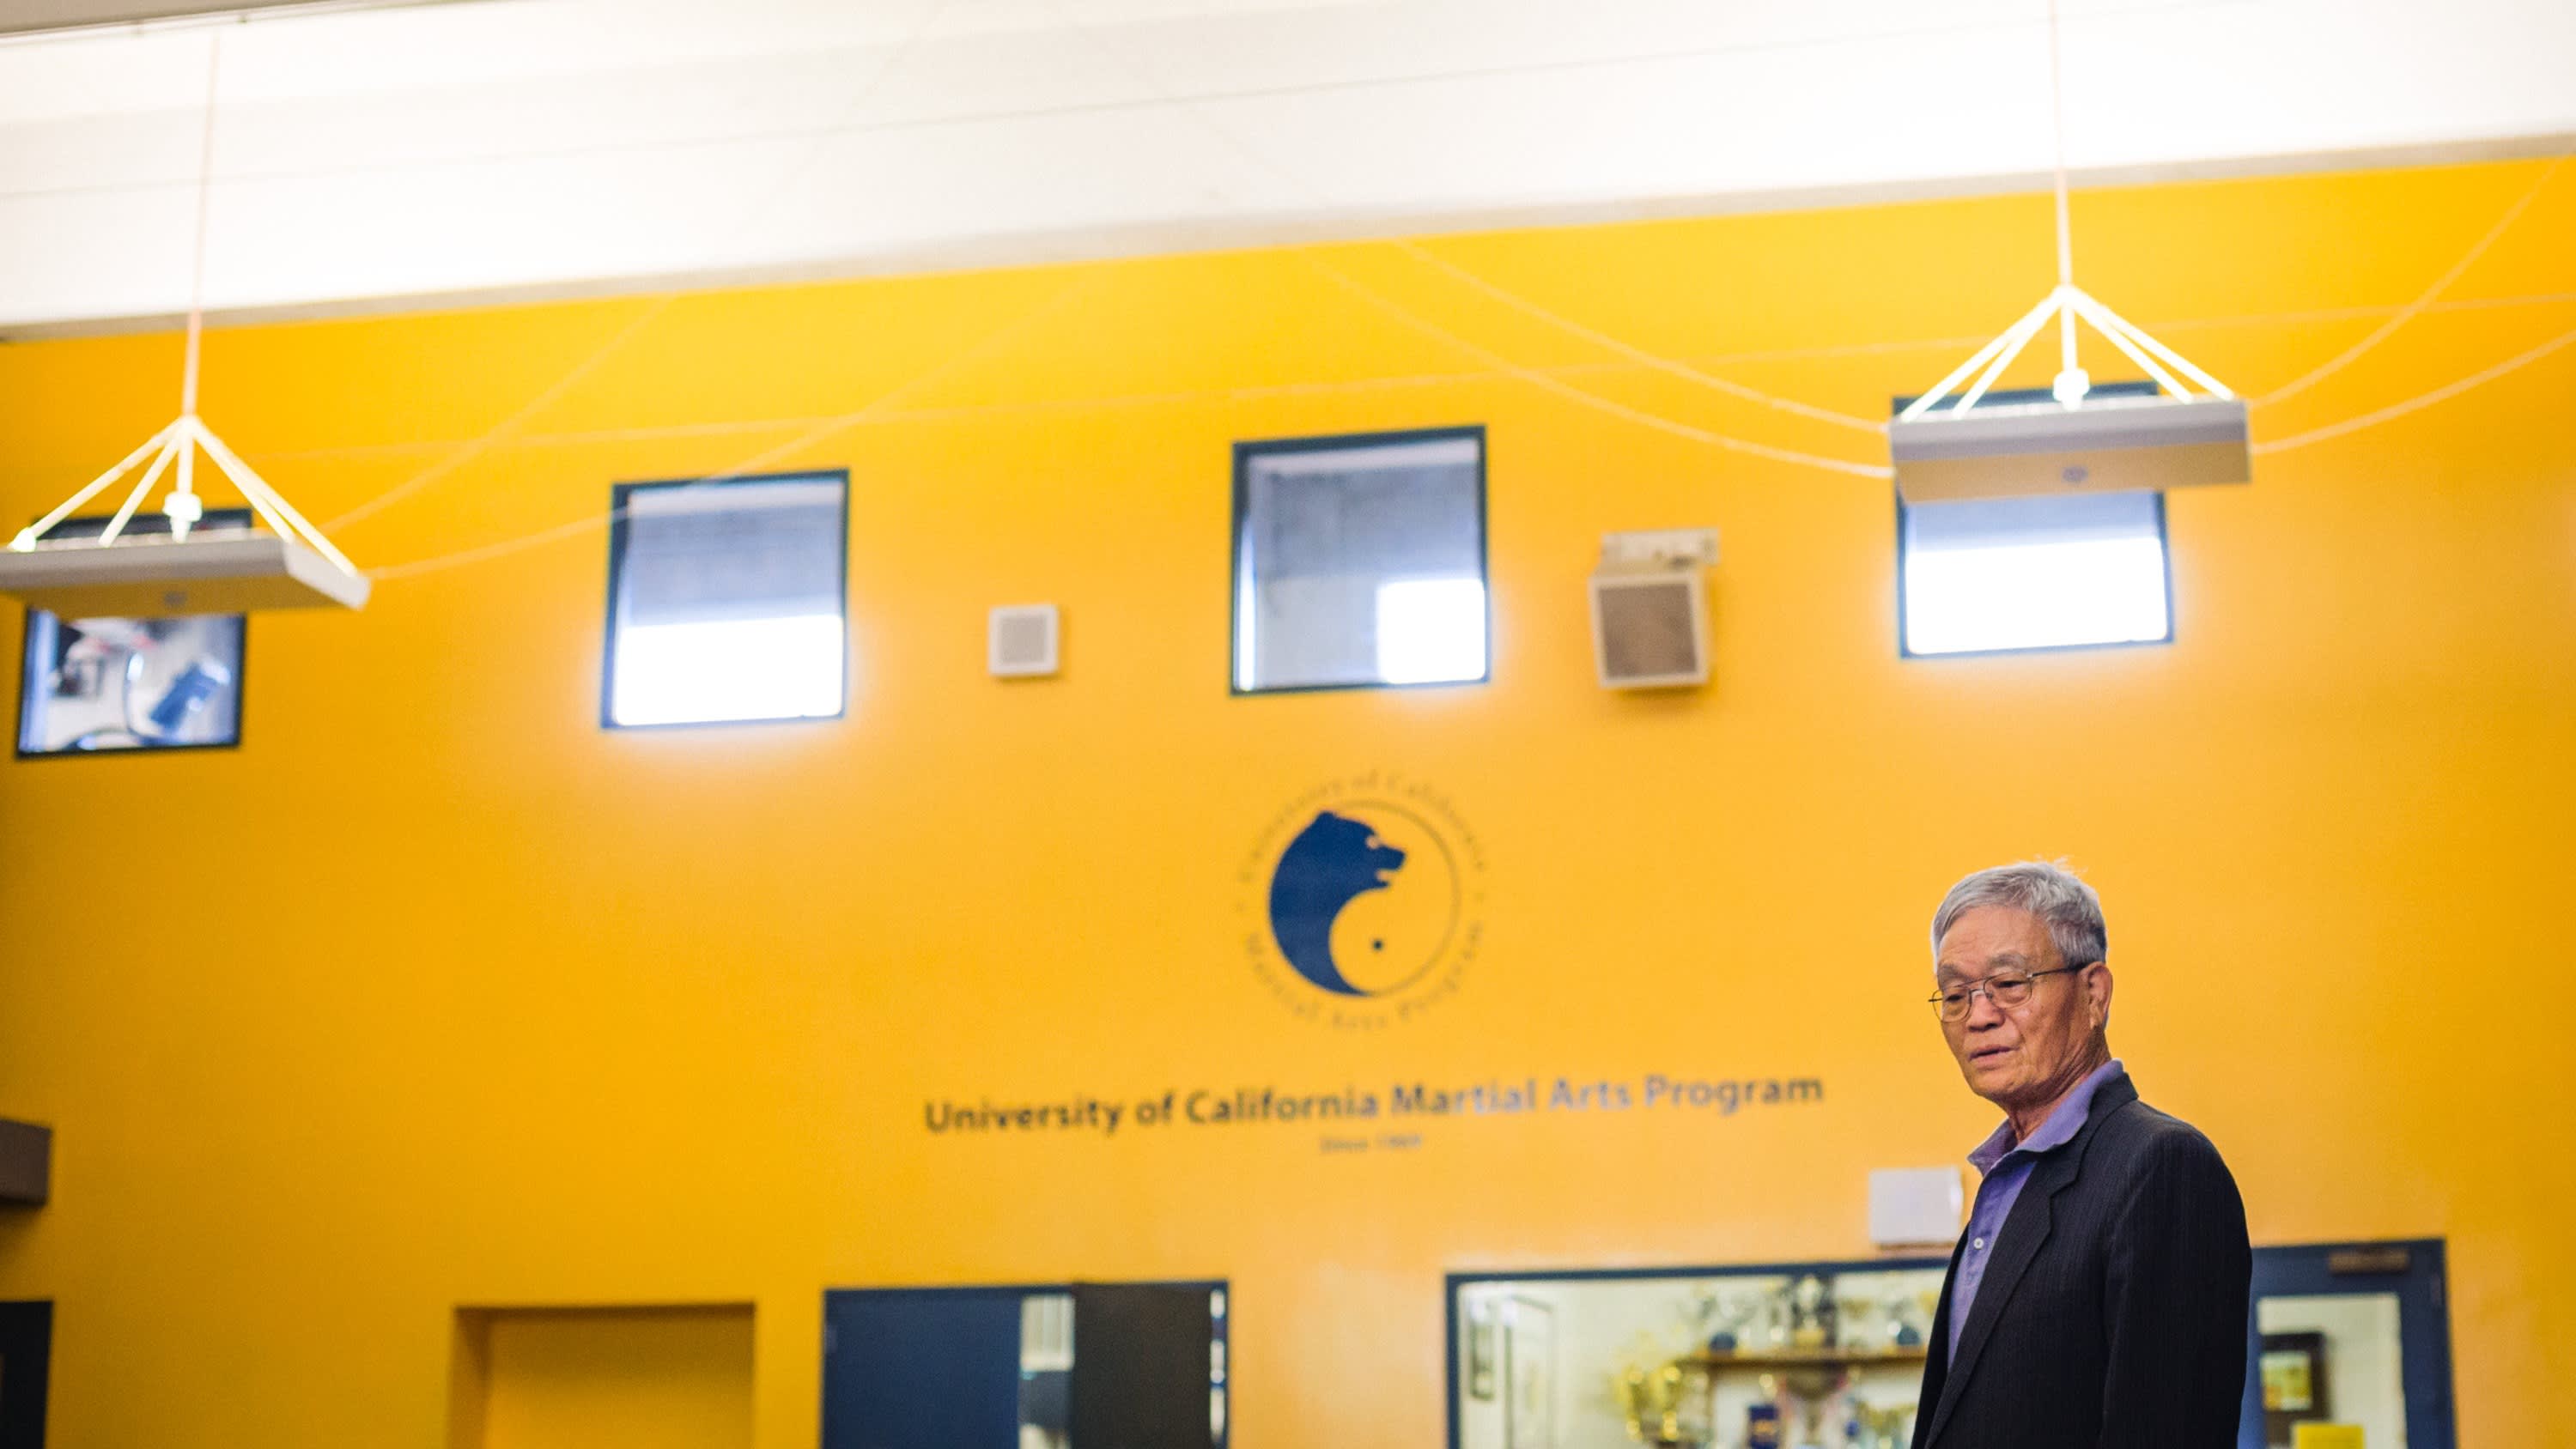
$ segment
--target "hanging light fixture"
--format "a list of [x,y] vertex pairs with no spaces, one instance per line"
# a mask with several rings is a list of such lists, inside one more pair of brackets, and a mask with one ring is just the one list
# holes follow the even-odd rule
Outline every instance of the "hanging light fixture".
[[[2198,484],[2243,483],[2251,478],[2246,404],[2215,378],[2074,284],[2064,141],[2062,65],[2057,2],[2050,0],[2049,35],[2055,150],[2054,184],[2058,282],[2037,305],[1898,413],[1888,429],[1898,488],[1911,500],[2049,492],[2151,490]],[[2052,320],[2058,327],[2061,366],[2050,389],[2053,402],[1982,403],[2001,374]],[[2153,379],[2155,396],[2094,394],[2092,380],[2078,361],[2077,324],[2080,318]]]
[[[15,538],[0,556],[0,591],[65,617],[142,616],[320,606],[362,607],[370,583],[330,541],[224,443],[198,416],[204,270],[221,35],[210,46],[192,281],[179,414],[128,455]],[[199,453],[238,490],[266,531],[254,527],[196,528],[206,509],[195,488]],[[119,508],[94,535],[82,528],[76,537],[48,537],[80,508],[130,477],[135,480]],[[167,528],[133,529],[136,513],[165,473],[173,484],[160,509]]]

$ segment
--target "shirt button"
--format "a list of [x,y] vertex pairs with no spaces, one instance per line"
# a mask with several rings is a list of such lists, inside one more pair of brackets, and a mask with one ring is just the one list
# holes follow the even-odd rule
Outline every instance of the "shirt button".
[[1985,1247],[1985,1239],[1981,1237],[1973,1239],[1972,1247],[1981,1250]]

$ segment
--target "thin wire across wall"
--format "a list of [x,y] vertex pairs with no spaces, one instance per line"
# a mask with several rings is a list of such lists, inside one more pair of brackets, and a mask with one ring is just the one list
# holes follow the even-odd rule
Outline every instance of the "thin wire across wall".
[[[1892,468],[1790,449],[1724,434],[1611,399],[1538,368],[1525,366],[1432,321],[1355,278],[1308,248],[1297,252],[1300,260],[1345,292],[1406,327],[1467,355],[1492,372],[1514,378],[1580,405],[1665,434],[1768,461],[1875,480],[1892,479]],[[1641,365],[1733,398],[1832,425],[1883,436],[1883,423],[1764,392],[1641,348],[1523,297],[1408,238],[1388,245],[1495,302]],[[666,311],[679,294],[663,294],[563,378],[504,421],[422,472],[341,515],[333,525],[367,516],[424,489],[511,438],[524,423],[571,390]],[[2553,161],[2520,200],[2433,286],[2346,353],[2259,402],[2290,396],[2347,365],[2428,308],[2518,219],[2557,171],[2561,157]],[[2485,372],[2348,422],[2256,445],[2257,454],[2279,453],[2388,420],[2448,398],[2545,356],[2561,344],[2549,344]],[[887,413],[893,401],[963,362],[961,357],[855,411],[819,419],[811,429],[716,476],[739,476]],[[1310,189],[1186,98],[1170,96],[1157,78],[1101,42],[1086,25],[1072,28],[1167,103],[1185,112],[1234,151],[1301,190]],[[408,577],[510,553],[605,526],[611,519],[596,515],[524,537],[378,570],[376,579]],[[896,68],[929,27],[933,5],[912,34],[852,99],[851,112]],[[2066,198],[2063,156],[2058,157],[2054,194],[2062,231]]]
[[[1087,271],[1034,307],[958,353],[880,395],[860,408],[816,420],[794,438],[762,450],[720,471],[699,475],[702,481],[719,482],[748,475],[867,422],[898,406],[902,399],[938,383],[1007,346],[1099,284],[1100,272]],[[378,582],[409,578],[500,557],[604,528],[621,516],[623,509],[610,509],[528,534],[445,554],[369,570],[369,577]]]
[[1493,300],[1635,362],[1726,395],[1794,415],[1878,435],[1886,433],[1885,423],[1776,396],[1711,374],[1677,360],[1658,355],[1566,317],[1506,289],[1412,241],[1400,239],[1392,244],[1404,253],[1448,275]]
[[325,530],[334,530],[362,520],[424,490],[513,437],[526,422],[546,409],[619,353],[674,303],[677,294],[664,293],[651,299],[641,312],[558,380],[498,424],[417,473],[325,521]]
[[[1765,460],[1876,480],[1892,477],[1892,469],[1733,437],[1607,398],[1540,368],[1524,366],[1412,311],[1307,250],[1300,260],[1371,308],[1476,360],[1492,373],[1514,378],[1594,410],[1672,436]],[[1884,423],[1764,392],[1643,348],[1545,307],[1408,238],[1388,245],[1489,299],[1634,363],[1718,393],[1794,416],[1872,434],[1884,434]],[[518,436],[525,425],[587,380],[664,315],[683,293],[659,293],[603,343],[508,417],[411,476],[328,520],[329,529],[361,521],[433,486]],[[2348,366],[2426,310],[2512,227],[2560,170],[2559,156],[2452,268],[2360,342],[2299,379],[2253,401],[2257,407],[2294,396]],[[2253,446],[2267,456],[2347,434],[2426,408],[2540,360],[2576,339],[2570,333],[2466,378],[2355,418]],[[747,226],[794,183],[922,41],[949,0],[926,0],[910,33],[852,94],[832,123],[812,135],[813,147],[786,170],[765,200],[738,213],[738,225]],[[963,355],[849,413],[815,419],[806,431],[715,476],[739,476],[863,423],[886,419],[894,402],[966,361]],[[1227,129],[1192,96],[1176,95],[1128,56],[1102,44],[1087,25],[1073,28],[1145,84],[1159,100],[1185,112],[1238,153],[1303,190],[1306,184]],[[501,556],[607,524],[609,518],[595,516],[514,539],[372,571],[377,579],[409,577],[481,558]],[[2055,197],[2063,226],[2065,173],[2062,153],[2057,159]],[[1072,294],[1070,289],[1025,320],[1053,310]],[[2052,57],[2057,16],[2051,3]],[[996,338],[965,355],[981,355]]]
[[[1764,460],[1875,480],[1892,479],[1892,468],[1789,449],[1717,432],[1603,396],[1541,369],[1524,366],[1418,314],[1316,255],[1310,247],[1299,258],[1338,287],[1381,313],[1476,360],[1489,369],[1602,413],[1673,436]],[[1406,238],[1388,245],[1491,300],[1635,363],[1719,393],[1793,416],[1883,436],[1882,422],[1770,394],[1647,350],[1560,314]],[[517,434],[518,429],[597,370],[666,311],[679,294],[662,294],[573,370],[500,424],[412,477],[343,513],[330,526],[370,516],[451,474]],[[1069,27],[1163,103],[1181,111],[1236,154],[1304,193],[1313,188],[1209,114],[1198,98],[1177,94],[1133,57],[1106,44],[1090,27],[1066,15]],[[2467,254],[2428,291],[2343,355],[2271,396],[2286,397],[2343,367],[2424,310],[2510,227],[2559,168],[2556,159],[2532,187]],[[377,570],[377,579],[406,577],[482,557],[494,557],[606,524],[598,518],[456,554]],[[815,429],[765,451],[722,476],[737,476],[885,413],[884,403],[922,382],[917,379],[865,408],[820,420]],[[2360,420],[2256,446],[2260,454],[2284,451],[2412,411],[2489,379],[2480,376]],[[927,31],[940,6],[934,2],[889,61],[864,83],[844,111],[844,121],[895,70]],[[2059,229],[2059,268],[2065,274],[2067,187],[2061,119],[2052,188]],[[2052,67],[2056,63],[2058,8],[2051,0],[2049,15]],[[792,180],[821,151],[820,143],[785,179]],[[2513,361],[2491,375],[2499,376],[2544,353]],[[2053,72],[2053,104],[2063,107]]]
[[[488,452],[610,360],[663,315],[684,294],[667,292],[653,296],[640,313],[549,388],[456,452],[325,522],[328,531],[362,520],[424,490]],[[913,27],[882,64],[855,88],[836,114],[835,124],[824,129],[757,200],[737,211],[725,242],[746,232],[784,198],[837,137],[840,127],[854,117],[911,55],[951,0],[924,0]]]
[[1689,440],[1764,459],[1872,479],[1891,479],[1894,471],[1888,466],[1860,463],[1774,447],[1717,433],[1638,409],[1575,386],[1542,371],[1522,366],[1413,312],[1309,253],[1300,258],[1330,281],[1401,324],[1472,356],[1488,367],[1598,411]]
[[2514,225],[2556,175],[2567,157],[2554,157],[2531,186],[2459,260],[2412,301],[2347,350],[2300,377],[2251,401],[2254,407],[2266,406],[2288,399],[2331,376],[2370,351],[2429,307]]
[[[1318,263],[1306,257],[1338,285],[1399,320],[1479,359],[1487,366],[1593,408],[1677,436],[1756,457],[1874,479],[1893,477],[1889,468],[1814,455],[1719,434],[1623,404],[1514,363],[1408,311],[1327,264]],[[662,294],[556,383],[493,428],[409,478],[347,510],[325,525],[332,528],[370,516],[433,485],[514,436],[519,428],[593,373],[662,315],[679,294]],[[1874,432],[1881,429],[1868,421],[1759,392],[1638,349],[1532,304],[1407,241],[1398,247],[1484,293],[1632,359],[1723,392],[1787,412]],[[370,577],[382,582],[512,553],[605,526],[609,518],[594,518],[452,554],[371,570]],[[866,408],[822,420],[817,428],[734,467],[721,476],[738,476],[881,414],[885,402],[928,381],[927,374]],[[926,31],[933,6],[905,43],[853,98],[851,112],[891,73]],[[1230,134],[1216,128],[1221,137],[1241,149]]]
[[2345,420],[2280,439],[2255,443],[2250,450],[2257,456],[2266,456],[2324,441],[2385,423],[2437,404],[2546,358],[2576,341],[2576,330],[2570,330],[2521,354],[2415,397]]
[[[1471,385],[1511,376],[1486,367],[1451,370],[1209,388],[921,406],[880,411],[865,420],[871,426],[1056,415],[1087,412],[1351,395]],[[514,448],[555,448],[789,432],[842,414],[801,414],[514,434],[505,445]],[[1985,340],[1977,334],[1731,353],[1693,360],[1700,365],[1846,358],[1955,349]],[[2386,305],[2154,320],[2158,333],[2378,319],[2401,309]],[[418,438],[399,441],[260,450],[243,456],[266,467],[306,462],[446,452],[466,444],[467,438]],[[2576,301],[2576,290],[2438,302],[2425,309],[2427,315],[2559,305]],[[1633,366],[1621,360],[1534,365],[1529,369],[1562,378],[1621,373]]]
[[[1732,437],[1630,406],[1573,385],[1545,370],[1523,366],[1421,316],[1308,251],[1299,258],[1336,286],[1389,317],[1472,358],[1493,374],[1511,377],[1599,412],[1690,441],[1773,461],[1877,480],[1893,477],[1890,468],[1805,453]],[[738,477],[836,434],[895,413],[895,402],[996,348],[1071,300],[1079,283],[968,351],[851,412],[815,419],[806,431],[712,477]],[[2376,426],[2448,400],[2548,357],[2576,341],[2572,330],[2505,361],[2408,399],[2343,421],[2251,446],[2255,456],[2272,456]],[[378,582],[413,577],[512,554],[607,527],[614,514],[592,514],[548,529],[464,550],[369,571]],[[2340,367],[2424,311],[2517,220],[2557,170],[2562,156],[2437,284],[2312,378]],[[378,500],[423,487],[507,439],[514,428],[604,362],[604,349],[518,414]],[[1429,253],[1408,247],[1407,251],[1542,320],[1552,320],[1658,371],[1697,372],[1555,315]],[[638,318],[609,341],[611,349],[630,339],[658,310]],[[749,426],[792,426],[792,421]]]
[[[1483,361],[1489,366],[1584,405],[1660,431],[1752,456],[1843,473],[1870,467],[1733,437],[1609,399],[1517,363],[1416,315],[1335,268],[1317,261],[1309,248],[1300,256],[1344,289],[1405,324]],[[1403,238],[1389,244],[1501,302],[1634,360],[1728,394],[1778,409],[1878,433],[1880,426],[1869,421],[1777,397],[1721,379],[1588,328],[1499,287]],[[1093,27],[1067,12],[1060,0],[1046,0],[1059,19],[1106,61],[1123,70],[1157,101],[1179,111],[1242,160],[1274,177],[1314,206],[1330,204],[1317,187],[1228,126],[1208,109],[1205,98],[1179,92],[1134,56],[1105,42]],[[1893,477],[1892,469],[1882,467],[1858,476]]]
[[[1891,478],[1891,469],[1784,450],[1721,435],[1623,404],[1566,383],[1543,370],[1520,366],[1419,316],[1312,255],[1302,258],[1333,283],[1407,327],[1460,350],[1486,366],[1487,374],[1513,377],[1597,411],[1688,440],[1764,458],[1874,479]],[[901,413],[895,403],[1004,345],[1042,317],[1069,303],[1078,288],[1070,288],[967,351],[851,412],[807,420],[785,419],[724,426],[735,431],[809,424],[804,432],[708,478],[739,477],[852,428],[881,420],[982,416],[994,410],[982,407]],[[2275,455],[2373,427],[2435,405],[2542,360],[2576,342],[2574,329],[2498,364],[2387,407],[2284,438],[2255,442],[2250,450],[2257,456]],[[607,527],[618,516],[614,510],[481,546],[368,571],[379,582],[413,577],[509,555]],[[1285,391],[1334,392],[1386,384],[1384,379],[1357,384],[1303,384],[1253,390],[1264,394]],[[632,429],[580,435],[576,441],[599,442],[668,435],[665,429]],[[1444,385],[1476,379],[1476,374],[1457,374],[1392,380],[1403,385]],[[1144,405],[1201,400],[1198,394],[1159,394],[1118,401]],[[1113,404],[1083,399],[1059,406],[1090,409]]]

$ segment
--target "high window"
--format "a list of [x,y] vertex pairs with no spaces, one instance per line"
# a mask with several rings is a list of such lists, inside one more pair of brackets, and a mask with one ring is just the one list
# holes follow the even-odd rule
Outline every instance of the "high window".
[[618,485],[614,495],[602,722],[610,727],[838,717],[845,702],[847,476],[837,473]]
[[1433,431],[1245,443],[1236,447],[1233,688],[1238,693],[1481,681],[1489,676],[1483,428],[1469,427]]
[[2170,641],[2172,625],[2163,498],[2156,492],[2004,497],[1900,504],[1900,580],[1903,653],[1918,656]]

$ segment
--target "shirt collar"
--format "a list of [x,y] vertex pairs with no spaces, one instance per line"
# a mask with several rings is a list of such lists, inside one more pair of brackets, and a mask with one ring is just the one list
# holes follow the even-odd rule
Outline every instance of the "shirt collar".
[[1990,1174],[2007,1157],[2017,1152],[2037,1156],[2069,1142],[2087,1121],[2092,1100],[2103,1085],[2126,1074],[2124,1064],[2116,1058],[2093,1071],[2067,1095],[2027,1140],[2016,1141],[2008,1118],[1968,1155],[1968,1160],[1983,1174]]

